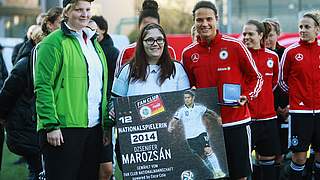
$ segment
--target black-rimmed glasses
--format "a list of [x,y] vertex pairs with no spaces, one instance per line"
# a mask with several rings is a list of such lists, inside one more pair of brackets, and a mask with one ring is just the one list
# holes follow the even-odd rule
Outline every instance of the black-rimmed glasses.
[[155,39],[150,37],[151,38],[148,38],[142,41],[145,41],[147,45],[153,45],[156,41],[158,45],[163,45],[165,42],[164,38],[159,38]]

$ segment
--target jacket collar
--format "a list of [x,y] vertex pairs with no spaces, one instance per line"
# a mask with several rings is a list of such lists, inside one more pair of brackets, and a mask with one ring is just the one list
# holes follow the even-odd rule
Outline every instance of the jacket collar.
[[152,64],[153,65],[148,65],[147,68],[148,73],[158,73],[160,70],[160,65]]
[[61,23],[61,29],[63,33],[67,36],[72,36],[73,38],[73,34],[71,33],[75,32],[77,32],[68,27],[68,25],[67,25],[65,20],[64,19]]
[[276,49],[275,50],[285,49],[286,48],[278,43],[280,42],[276,42]]
[[[75,35],[80,32],[78,32],[74,30],[70,27],[68,26],[66,21],[65,20],[61,22],[61,29],[62,31],[66,36],[75,37]],[[97,35],[96,31],[94,31],[88,27],[86,27],[81,30],[81,32],[87,33],[86,34],[88,38],[88,39],[92,40],[96,38],[97,36]]]
[[265,51],[265,48],[263,47],[258,49],[248,48],[251,53],[257,53]]
[[318,39],[316,38],[314,42],[310,43],[309,43],[305,41],[302,41],[300,38],[299,44],[306,46],[312,47],[313,46],[319,46],[318,43]]
[[213,36],[210,42],[206,41],[208,40],[202,39],[201,38],[198,34],[197,38],[197,41],[201,46],[206,47],[212,47],[219,42],[220,42],[220,41],[222,37],[222,35],[217,29],[216,34],[214,37]]

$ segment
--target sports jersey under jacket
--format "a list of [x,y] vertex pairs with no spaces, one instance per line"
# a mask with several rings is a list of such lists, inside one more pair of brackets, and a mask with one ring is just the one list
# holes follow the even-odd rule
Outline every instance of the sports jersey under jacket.
[[[247,96],[249,100],[257,97],[258,93],[260,92],[263,81],[261,74],[257,70],[255,63],[249,51],[242,42],[234,38],[220,34],[217,30],[217,34],[209,45],[207,41],[202,41],[200,38],[195,42],[191,44],[182,51],[182,60],[189,78],[191,87],[194,86],[198,88],[217,87],[218,89],[218,97],[220,102],[222,102],[222,90],[223,84],[240,84],[242,90],[241,94]],[[247,123],[251,120],[249,110],[247,105],[236,107],[222,106],[221,111],[222,122],[224,127]]]
[[264,80],[263,85],[258,97],[249,103],[249,108],[252,119],[259,120],[268,120],[273,119],[277,117],[274,107],[274,99],[273,92],[276,88],[278,83],[279,61],[278,56],[275,52],[265,48],[261,48],[259,49],[249,49],[255,61],[256,65]]
[[300,40],[300,41],[288,47],[285,51],[282,57],[281,63],[280,86],[283,90],[289,93],[289,104],[290,106],[289,111],[292,113],[320,113],[320,45],[316,40],[312,43],[308,43]]

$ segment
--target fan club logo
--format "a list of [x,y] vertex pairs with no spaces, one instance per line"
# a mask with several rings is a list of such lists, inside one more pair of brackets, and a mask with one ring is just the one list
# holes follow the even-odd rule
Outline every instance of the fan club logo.
[[302,61],[303,59],[303,54],[299,53],[295,55],[295,59],[298,61]]
[[187,171],[183,171],[181,175],[181,180],[194,180],[194,175],[192,171],[186,170]]
[[163,102],[160,96],[158,95],[153,95],[146,98],[140,100],[135,103],[137,109],[139,113],[141,119],[144,120],[150,117],[154,116],[163,112],[165,112],[165,110]]
[[199,60],[200,55],[197,53],[195,53],[191,55],[191,61],[194,62],[198,62]]
[[221,50],[219,54],[219,58],[222,60],[226,60],[228,57],[228,52],[225,50]]
[[274,64],[274,62],[271,58],[267,60],[267,66],[270,68],[272,68]]

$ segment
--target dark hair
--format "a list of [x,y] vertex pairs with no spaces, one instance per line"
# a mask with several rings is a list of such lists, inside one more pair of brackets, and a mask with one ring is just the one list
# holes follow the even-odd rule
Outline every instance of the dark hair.
[[260,42],[260,44],[263,48],[264,44],[264,43],[268,36],[271,31],[271,24],[267,22],[260,22],[256,20],[251,20],[247,21],[246,25],[250,25],[249,24],[253,25],[257,27],[257,30],[258,34],[263,33],[263,36]]
[[192,11],[193,17],[194,20],[195,18],[195,14],[196,10],[200,9],[201,8],[208,8],[213,10],[217,19],[218,15],[218,12],[216,7],[212,2],[208,1],[200,1],[198,2],[197,2]]
[[157,29],[161,32],[164,37],[164,42],[165,40],[163,52],[157,64],[160,66],[160,76],[158,77],[158,81],[159,85],[163,85],[162,84],[166,79],[171,77],[171,74],[174,78],[176,71],[174,61],[171,60],[170,55],[168,51],[168,44],[166,38],[165,32],[161,26],[157,24],[152,23],[145,26],[140,33],[137,41],[136,50],[134,58],[130,62],[130,69],[129,78],[133,81],[141,80],[142,81],[146,81],[147,77],[147,70],[148,62],[144,48],[143,41],[149,30],[153,29]]
[[103,16],[92,16],[92,17],[91,19],[96,22],[96,23],[100,29],[105,31],[104,35],[103,33],[104,37],[107,35],[108,29],[108,24],[106,20],[105,20]]
[[48,22],[49,22],[53,24],[59,17],[61,17],[63,10],[63,8],[59,7],[54,7],[49,9],[44,17],[43,22],[42,20],[41,28],[44,34],[47,35],[52,32],[50,30],[50,28],[49,30],[47,26]]
[[263,20],[263,22],[267,22],[270,23],[271,26],[273,26],[277,35],[280,35],[281,30],[280,25],[280,23],[277,19],[273,18],[267,18]]
[[158,23],[160,23],[160,17],[158,11],[158,3],[156,1],[152,0],[146,0],[143,2],[142,9],[141,11],[140,11],[138,23],[139,23],[139,27],[141,23],[144,18],[150,17],[154,18],[158,20]]
[[191,89],[189,90],[184,91],[184,94],[187,94],[193,96],[191,97],[195,97],[195,92]]

